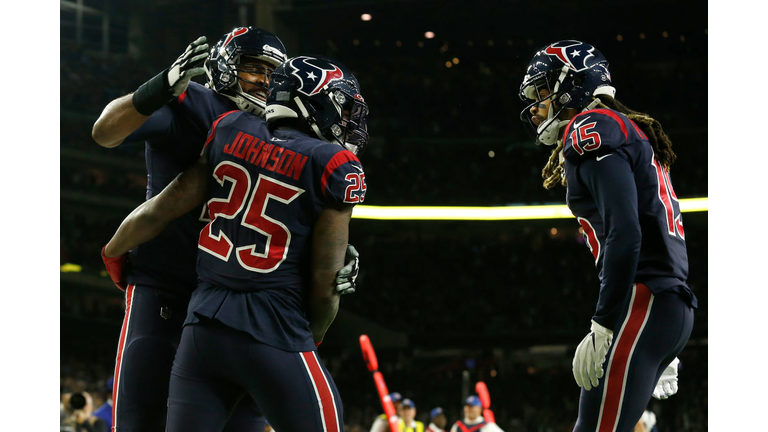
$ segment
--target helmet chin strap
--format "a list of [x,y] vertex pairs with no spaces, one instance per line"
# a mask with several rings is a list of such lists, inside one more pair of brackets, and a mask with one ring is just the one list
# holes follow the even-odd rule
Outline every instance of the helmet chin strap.
[[559,88],[569,71],[569,67],[564,65],[551,93],[551,97],[550,108],[547,114],[547,120],[537,128],[537,137],[536,144],[543,144],[549,146],[556,145],[559,137],[559,132],[562,127],[566,126],[569,121],[567,120],[559,120],[555,117],[566,107],[563,106],[556,114],[554,111],[554,96],[557,95]]
[[298,107],[302,114],[303,119],[309,124],[312,129],[316,134],[318,138],[324,141],[330,142],[325,138],[320,130],[317,126],[316,122],[311,121],[311,117],[306,109],[304,105],[301,101],[298,96],[294,97],[294,101]]
[[234,102],[237,106],[239,110],[251,113],[261,117],[264,115],[265,106],[263,107],[259,104],[243,96],[243,94],[239,93],[237,95],[233,95],[222,93],[221,94]]

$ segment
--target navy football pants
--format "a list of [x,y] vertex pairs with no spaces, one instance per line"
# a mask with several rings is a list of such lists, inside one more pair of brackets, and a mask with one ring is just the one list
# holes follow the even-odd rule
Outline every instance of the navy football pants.
[[669,291],[654,295],[645,285],[637,283],[625,301],[624,310],[613,333],[613,341],[603,366],[605,373],[598,386],[588,391],[581,389],[578,418],[573,432],[632,432],[651,398],[655,387],[664,369],[682,350],[691,335],[693,324],[693,308],[679,294]]
[[275,430],[281,432],[343,432],[342,403],[334,382],[315,351],[303,352],[288,352],[260,343],[249,334],[228,327],[214,320],[204,319],[198,323],[185,326],[171,376],[169,400],[168,432],[202,431],[211,432],[221,431],[230,412],[240,399],[250,394]]
[[[165,432],[166,426],[169,381],[174,358],[181,337],[182,327],[187,313],[188,297],[167,294],[153,288],[130,285],[126,291],[126,310],[118,346],[113,389],[113,430],[117,432]],[[227,426],[226,432],[264,431],[265,420],[250,397],[245,399],[238,407]]]

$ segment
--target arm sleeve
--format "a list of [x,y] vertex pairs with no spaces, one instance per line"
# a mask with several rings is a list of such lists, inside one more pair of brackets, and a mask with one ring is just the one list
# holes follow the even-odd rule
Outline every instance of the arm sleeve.
[[177,128],[175,117],[170,107],[166,105],[153,113],[142,126],[125,138],[124,142],[139,141],[147,140],[154,145],[160,145],[168,140],[168,137],[175,135]]
[[592,194],[604,224],[605,239],[600,292],[596,311],[592,319],[607,328],[615,329],[616,321],[626,295],[634,283],[640,252],[642,237],[638,214],[637,191],[633,173],[628,162],[619,151],[612,156],[602,160],[586,159],[579,167],[579,177]]
[[357,157],[352,153],[346,150],[329,153],[327,149],[333,147],[325,146],[317,160],[319,164],[320,181],[319,186],[322,200],[325,205],[336,206],[343,204],[358,204],[364,202],[367,186],[362,165]]

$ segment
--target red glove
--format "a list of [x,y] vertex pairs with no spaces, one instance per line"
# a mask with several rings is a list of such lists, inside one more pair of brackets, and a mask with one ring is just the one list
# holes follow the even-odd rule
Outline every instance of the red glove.
[[127,287],[124,272],[128,258],[127,253],[117,257],[110,258],[105,256],[105,250],[106,246],[104,246],[100,252],[108,274],[117,287],[123,291],[125,291]]

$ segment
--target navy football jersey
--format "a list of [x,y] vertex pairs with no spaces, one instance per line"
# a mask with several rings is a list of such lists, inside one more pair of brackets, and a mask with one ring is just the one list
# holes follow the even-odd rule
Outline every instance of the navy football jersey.
[[[146,199],[156,196],[180,173],[198,159],[212,123],[223,113],[237,108],[232,101],[195,82],[190,82],[187,90],[177,98],[153,113],[142,126],[126,138],[125,142],[145,140],[145,156],[148,179]],[[205,225],[200,220],[202,209],[197,209],[174,221],[156,238],[130,251],[130,271],[127,278],[129,284],[149,285],[159,289],[185,294],[189,294],[196,286],[197,279],[195,270],[198,232]]]
[[636,282],[645,283],[654,294],[670,289],[683,293],[696,308],[696,297],[687,286],[688,262],[682,218],[678,199],[673,189],[669,171],[656,160],[652,147],[644,133],[635,123],[619,112],[606,109],[596,109],[581,113],[572,119],[565,131],[563,152],[567,185],[567,204],[582,227],[586,241],[593,255],[601,283],[599,302],[593,320],[612,329],[625,296]]
[[363,202],[366,192],[365,175],[361,164],[355,155],[342,147],[313,138],[294,130],[269,130],[266,122],[251,114],[234,110],[214,121],[204,152],[212,174],[207,213],[210,221],[199,234],[197,271],[200,282],[191,299],[187,323],[196,322],[200,316],[216,319],[233,328],[247,332],[261,342],[289,351],[306,351],[315,348],[305,313],[305,301],[311,282],[311,239],[313,227],[323,208],[330,206],[351,205]]

